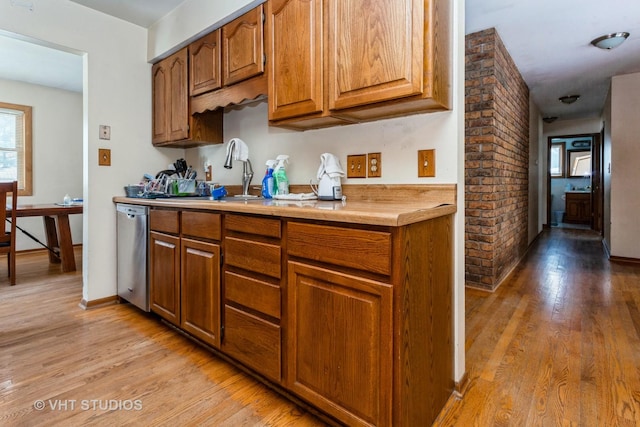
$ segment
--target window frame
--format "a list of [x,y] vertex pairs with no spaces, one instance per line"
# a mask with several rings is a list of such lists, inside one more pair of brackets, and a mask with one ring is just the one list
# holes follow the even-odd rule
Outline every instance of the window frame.
[[24,182],[21,182],[18,178],[18,196],[33,196],[33,185],[32,152],[32,107],[23,105],[3,102],[0,102],[0,109],[20,111],[23,113],[23,127],[24,137],[22,153],[23,157],[24,177]]
[[[551,178],[565,178],[566,175],[565,170],[565,150],[566,152],[565,142],[552,142],[550,146],[549,153],[549,173]],[[558,158],[559,163],[560,173],[556,174],[551,173],[551,160],[552,162],[554,148],[559,148],[559,160]]]

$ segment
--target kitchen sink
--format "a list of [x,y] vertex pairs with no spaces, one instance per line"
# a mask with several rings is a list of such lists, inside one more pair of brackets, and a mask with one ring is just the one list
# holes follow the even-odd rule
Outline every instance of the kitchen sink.
[[257,201],[261,202],[265,200],[263,197],[247,197],[237,196],[225,197],[221,199],[213,199],[209,196],[186,196],[180,197],[171,198],[172,201],[209,201],[217,203],[227,203],[248,202]]

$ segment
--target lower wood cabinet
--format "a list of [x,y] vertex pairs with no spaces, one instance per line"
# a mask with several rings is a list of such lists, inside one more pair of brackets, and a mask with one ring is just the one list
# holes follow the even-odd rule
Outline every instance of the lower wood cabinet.
[[[150,212],[150,303],[152,311],[211,346],[218,348],[220,344],[220,283],[221,247],[214,241],[220,238],[220,215],[201,212],[182,212],[174,210],[152,210]],[[162,229],[164,234],[152,229]],[[172,232],[177,235],[166,234]]]
[[180,238],[176,236],[151,231],[149,245],[150,255],[150,306],[151,310],[176,326],[180,326]]
[[283,371],[281,310],[282,302],[282,250],[281,246],[282,228],[280,219],[245,215],[227,214],[224,221],[225,236],[224,241],[225,258],[224,267],[224,335],[221,345],[222,351],[262,375],[277,383],[281,383]]
[[288,262],[288,347],[287,386],[294,392],[322,410],[331,414],[347,425],[367,425],[392,426],[392,359],[393,355],[392,324],[392,287],[386,284],[301,263]]
[[181,284],[181,320],[180,324],[183,329],[198,338],[216,347],[220,346],[220,245],[183,238],[181,242],[182,253],[181,258],[182,269]]
[[419,426],[432,424],[453,391],[452,299],[453,285],[453,241],[452,214],[398,227],[375,226],[228,213],[213,214],[204,212],[150,210],[151,306],[153,311],[287,392],[307,402],[340,423],[351,426]]
[[581,193],[569,192],[565,193],[566,211],[566,215],[564,219],[565,222],[570,223],[591,224],[591,193]]

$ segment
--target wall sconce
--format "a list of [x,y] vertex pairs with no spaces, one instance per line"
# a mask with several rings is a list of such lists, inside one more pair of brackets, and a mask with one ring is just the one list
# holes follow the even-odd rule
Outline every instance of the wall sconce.
[[546,123],[552,123],[558,119],[559,118],[555,116],[551,117],[547,116],[548,117],[543,117],[542,121],[543,120]]
[[597,47],[601,49],[608,50],[615,48],[621,44],[629,37],[630,33],[626,32],[618,32],[604,35],[595,39],[590,42],[592,45]]
[[562,103],[567,104],[571,104],[577,101],[580,97],[580,95],[568,95],[558,98]]

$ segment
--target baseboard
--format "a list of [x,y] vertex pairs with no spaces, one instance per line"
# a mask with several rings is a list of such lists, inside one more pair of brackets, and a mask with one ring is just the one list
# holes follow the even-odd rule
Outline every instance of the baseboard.
[[464,395],[466,391],[469,384],[469,378],[467,374],[467,372],[466,371],[458,382],[457,380],[454,384],[454,392],[457,396],[457,397],[461,399]]
[[94,300],[88,301],[83,298],[79,304],[79,307],[85,310],[91,309],[107,305],[115,304],[118,300],[118,295],[113,295],[115,296],[111,296]]
[[[26,254],[37,253],[48,252],[48,248],[30,248],[32,249],[27,249],[17,250],[16,253],[19,254]],[[77,243],[79,244],[73,244],[74,251],[76,248],[80,248],[82,247],[82,243]]]
[[609,260],[612,262],[621,263],[625,263],[640,264],[640,259],[636,258],[632,258],[613,256],[609,256]]

